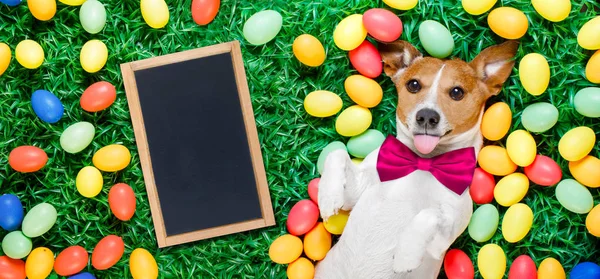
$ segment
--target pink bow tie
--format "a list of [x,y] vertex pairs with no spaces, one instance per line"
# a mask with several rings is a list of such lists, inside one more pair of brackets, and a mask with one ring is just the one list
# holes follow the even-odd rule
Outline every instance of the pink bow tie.
[[383,182],[400,178],[405,176],[417,170],[428,171],[441,183],[454,192],[460,195],[469,187],[472,181],[476,164],[475,152],[473,147],[455,150],[432,158],[421,158],[410,149],[393,136],[389,135],[382,145],[378,154],[377,169],[380,179]]

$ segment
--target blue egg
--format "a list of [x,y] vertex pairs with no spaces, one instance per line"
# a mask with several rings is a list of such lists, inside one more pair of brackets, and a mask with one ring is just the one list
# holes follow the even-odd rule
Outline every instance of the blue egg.
[[21,0],[0,0],[0,3],[2,3],[12,7],[12,6],[16,6],[21,3]]
[[38,90],[33,93],[31,100],[33,109],[36,115],[43,121],[50,123],[55,123],[59,121],[62,117],[64,112],[64,108],[61,102],[55,95],[48,91],[44,90]]
[[4,230],[11,231],[17,230],[20,227],[24,217],[24,211],[23,206],[21,202],[18,197],[12,194],[5,194],[0,197],[0,225]]
[[573,269],[570,274],[570,279],[600,279],[600,266],[594,263],[590,262],[583,262],[578,264],[573,268]]
[[90,273],[88,272],[85,272],[81,273],[68,277],[68,279],[96,279],[96,277]]

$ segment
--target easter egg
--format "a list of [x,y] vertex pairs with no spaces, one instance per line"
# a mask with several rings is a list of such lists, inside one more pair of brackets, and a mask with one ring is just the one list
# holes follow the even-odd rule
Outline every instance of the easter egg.
[[581,28],[578,33],[577,38],[578,43],[582,48],[590,50],[595,50],[600,49],[600,16],[596,16],[596,17],[590,20],[584,24]]
[[579,183],[575,180],[571,179],[564,179],[557,185],[555,191],[556,197],[560,204],[568,210],[575,213],[582,214],[589,213],[593,206],[593,198],[589,190],[584,186]]
[[528,22],[527,18],[523,12],[519,10],[512,7],[500,7],[495,9],[490,12],[487,18],[489,27],[491,28],[493,32],[502,37],[506,39],[518,39],[522,37],[526,34],[528,27]]
[[116,144],[112,144],[103,147],[97,151],[93,156],[92,160],[95,167],[102,171],[109,172],[113,172],[118,171],[123,169],[130,163],[131,159],[131,155],[129,151],[125,146]]
[[18,229],[21,225],[22,221],[24,217],[24,211],[23,206],[21,202],[17,196],[12,194],[4,194],[0,196],[0,227],[7,231],[13,231]]
[[55,95],[48,91],[44,90],[37,90],[32,94],[31,101],[32,107],[35,113],[42,121],[53,124],[59,121],[62,117],[64,112],[64,108],[61,102]]
[[372,117],[371,113],[368,109],[358,105],[354,105],[345,109],[338,117],[335,124],[336,130],[337,133],[343,136],[350,137],[358,135],[362,133],[368,129],[372,121]]
[[363,159],[361,158],[352,158],[351,161],[356,165],[360,165],[358,164],[362,163]]
[[86,2],[88,0],[59,0],[59,2],[60,2],[67,5],[72,6],[79,6]]
[[361,158],[365,158],[369,154],[378,148],[382,145],[386,138],[380,131],[373,129],[369,129],[364,132],[356,136],[351,137],[347,143],[347,147],[349,154],[355,157]]
[[543,155],[537,155],[533,163],[528,166],[524,168],[524,172],[527,177],[534,183],[541,186],[552,186],[558,183],[562,178],[562,171],[559,165],[555,161],[548,157]]
[[2,277],[0,278],[5,279],[25,279],[26,277],[25,266],[25,262],[19,259],[13,259],[6,256],[0,256],[0,273]]
[[367,31],[363,23],[363,15],[357,14],[353,14],[341,20],[335,28],[333,34],[334,43],[335,43],[337,47],[343,50],[348,51],[352,50],[356,48],[365,40],[367,35]]
[[[81,50],[80,55],[80,62],[82,67],[86,72],[91,73],[95,73],[102,69],[106,63],[108,56],[108,50],[106,46],[103,42],[99,40],[94,39],[85,43]],[[142,0],[142,2],[147,1],[162,1],[160,0]]]
[[5,72],[10,64],[10,63],[12,56],[11,51],[8,45],[4,43],[0,43],[0,76]]
[[505,176],[510,174],[516,171],[517,165],[513,162],[511,160],[507,152],[507,150],[499,146],[491,145],[483,147],[480,151],[477,159],[480,167],[485,171],[493,175],[501,176]]
[[76,274],[80,272],[87,266],[88,262],[88,253],[83,247],[79,246],[70,246],[59,253],[55,260],[54,267],[54,271],[59,275],[64,276],[68,276]]
[[314,278],[315,270],[313,263],[304,257],[301,257],[296,260],[288,265],[287,272],[286,272],[288,279],[310,279]]
[[349,58],[352,65],[360,74],[366,77],[371,78],[375,78],[381,75],[383,67],[382,64],[382,59],[378,51],[374,45],[367,40],[366,40],[357,47],[349,52]]
[[17,46],[15,50],[15,57],[19,64],[28,69],[35,69],[42,65],[44,58],[44,51],[40,45],[36,42],[31,40],[22,40]]
[[220,0],[193,0],[191,7],[192,17],[195,23],[202,26],[210,23],[216,16],[219,10],[220,6]]
[[506,270],[506,257],[504,252],[501,247],[496,244],[485,244],[480,250],[477,259],[477,263],[479,270],[481,276],[485,279],[502,279]]
[[444,270],[448,279],[474,279],[474,269],[473,264],[471,260],[467,254],[461,250],[457,249],[450,249],[446,254],[444,260],[443,267],[444,265]]
[[9,155],[8,161],[10,166],[16,171],[25,173],[34,172],[39,170],[44,167],[48,160],[47,154],[41,149],[37,147],[33,146],[19,146],[11,151]]
[[[591,56],[587,63],[586,68],[586,72],[585,72],[587,80],[593,83],[600,83],[600,50],[598,50]],[[0,62],[0,76],[2,72],[2,62]],[[1,58],[1,53],[0,56]]]
[[489,240],[493,237],[497,230],[499,221],[499,213],[495,206],[491,204],[484,204],[475,210],[472,215],[468,227],[468,232],[470,237],[474,240],[478,242],[485,242]]
[[529,186],[529,180],[527,176],[521,173],[513,173],[506,176],[499,180],[494,190],[494,197],[497,203],[503,206],[508,207],[513,205],[517,203],[523,199],[527,193]]
[[537,272],[535,262],[527,255],[519,255],[513,262],[509,270],[508,279],[537,279]]
[[336,94],[330,91],[318,90],[310,93],[305,97],[304,102],[304,107],[308,114],[312,116],[319,117],[328,117],[337,114],[341,110],[343,103],[341,98]]
[[469,192],[472,199],[475,203],[479,204],[483,204],[492,203],[494,196],[494,190],[496,183],[494,177],[490,174],[486,172],[481,168],[475,168],[474,174],[472,182],[469,188]]
[[481,129],[483,136],[487,139],[492,141],[496,141],[501,139],[507,134],[510,129],[512,120],[512,113],[509,106],[503,102],[499,102],[490,106],[485,112],[482,118]]
[[584,116],[593,118],[600,117],[600,88],[594,87],[588,87],[578,91],[574,98],[574,106],[577,112]]
[[502,234],[505,240],[506,240],[510,243],[515,243],[523,239],[528,233],[532,225],[533,221],[533,213],[529,206],[525,204],[521,203],[517,203],[510,206],[506,212],[503,218],[502,225]]
[[597,237],[600,237],[600,205],[596,205],[588,214],[586,218],[586,227],[589,233]]
[[299,258],[303,251],[303,244],[301,239],[296,236],[288,234],[280,236],[271,243],[269,250],[269,256],[272,261],[279,264],[288,264],[294,261]]
[[311,200],[316,204],[318,205],[318,187],[320,180],[320,178],[314,178],[309,182],[307,187],[307,191]]
[[109,107],[113,104],[116,99],[116,89],[113,85],[108,82],[104,81],[99,81],[89,86],[83,93],[80,100],[80,105],[85,111],[92,112],[97,112],[105,109]]
[[496,4],[497,0],[462,0],[462,5],[464,10],[468,13],[472,15],[480,15],[488,11]]
[[60,137],[60,144],[63,149],[67,152],[72,154],[77,153],[85,149],[92,141],[94,137],[95,133],[95,129],[93,125],[88,122],[83,121],[73,124],[63,131]]
[[324,168],[325,162],[329,153],[333,152],[333,151],[341,149],[346,150],[346,145],[339,141],[333,141],[323,148],[323,149],[319,155],[317,162],[317,169],[320,175],[322,172]]
[[263,10],[252,15],[245,23],[243,27],[243,35],[248,42],[252,45],[261,45],[265,44],[274,39],[281,29],[283,20],[281,15],[279,12],[272,10]]
[[44,279],[48,277],[53,270],[54,260],[54,256],[53,252],[49,249],[45,247],[39,247],[31,251],[31,252],[27,258],[25,264],[26,274],[29,279]]
[[391,7],[395,9],[404,10],[409,10],[413,8],[418,4],[418,0],[383,0],[384,3]]
[[508,137],[506,143],[506,149],[509,156],[511,160],[518,166],[525,167],[531,164],[535,159],[537,151],[537,146],[535,141],[531,134],[524,130],[514,130]]
[[123,239],[119,237],[114,235],[108,235],[99,241],[92,252],[92,256],[91,261],[94,268],[98,270],[104,270],[108,269],[116,264],[120,260],[123,255],[124,251],[124,244]]
[[104,6],[101,2],[94,0],[90,1],[85,1],[82,5],[79,13],[81,24],[85,31],[91,34],[95,34],[100,32],[104,28],[106,21],[106,10]]
[[352,75],[345,79],[344,86],[345,90],[350,98],[356,103],[362,107],[371,108],[377,106],[381,102],[383,95],[383,91],[380,85],[375,81],[364,76],[360,75]]
[[315,225],[319,217],[319,210],[316,204],[310,200],[301,200],[294,205],[289,212],[288,217],[286,224],[288,230],[290,234],[298,236],[303,235],[310,231]]
[[141,248],[137,248],[131,253],[129,263],[130,267],[130,271],[132,275],[133,279],[154,279],[158,278],[158,266],[156,261],[152,255],[145,249]]
[[539,266],[537,275],[539,279],[566,279],[566,275],[564,270],[561,264],[556,259],[552,258],[546,258],[541,262]]
[[455,44],[452,36],[449,30],[445,26],[438,22],[433,20],[425,20],[420,24],[419,29],[419,38],[423,47],[431,56],[442,59],[447,57],[451,54],[454,49]]
[[600,279],[600,266],[594,263],[590,262],[583,262],[578,264],[572,269],[572,270],[569,275],[569,279]]
[[564,159],[568,161],[577,161],[582,159],[591,152],[593,148],[596,141],[596,137],[594,132],[591,128],[584,126],[580,126],[570,130],[562,136],[559,142],[558,147],[559,152]]
[[536,11],[543,17],[548,20],[554,22],[558,22],[562,21],[567,18],[571,10],[571,0],[532,0],[531,3]]
[[594,188],[600,187],[600,172],[597,170],[600,170],[600,160],[596,157],[589,155],[578,161],[572,161],[568,164],[571,175],[580,183],[586,186]]
[[339,210],[339,211],[336,215],[330,216],[327,220],[323,222],[325,229],[332,234],[337,235],[341,235],[343,232],[348,220],[349,216],[349,212],[341,210]]
[[53,18],[56,13],[57,8],[55,0],[28,0],[27,3],[29,10],[33,16],[37,19],[41,21],[47,21]]
[[525,129],[530,132],[537,133],[542,133],[550,129],[557,123],[559,115],[558,109],[553,105],[549,103],[545,102],[539,102],[527,106],[523,111],[521,115],[521,122]]
[[21,0],[0,0],[0,4],[1,3],[8,5],[9,7],[13,7],[16,6],[21,3]]
[[92,166],[86,166],[81,169],[78,173],[76,179],[76,187],[79,193],[83,196],[89,198],[95,197],[101,192],[103,184],[103,180],[102,175],[98,169]]
[[304,34],[297,37],[294,41],[292,47],[293,53],[298,60],[302,63],[308,66],[315,67],[322,65],[325,60],[326,56],[324,47],[318,39],[311,35],[307,34]]
[[397,40],[401,36],[403,29],[403,24],[399,17],[392,12],[388,10],[380,8],[373,8],[366,11],[363,15],[363,24],[369,35],[381,42],[392,42]]
[[534,96],[538,96],[545,92],[549,84],[550,78],[550,67],[545,57],[537,53],[529,53],[522,58],[519,64],[519,77],[522,85],[527,92]]
[[15,259],[21,259],[27,257],[31,251],[32,247],[32,241],[27,237],[20,231],[14,231],[5,235],[2,242],[2,251],[9,257]]
[[45,203],[40,203],[35,206],[28,211],[24,218],[22,226],[22,230],[24,234],[28,237],[32,238],[40,236],[49,231],[53,227],[56,222],[57,218],[57,212],[55,208],[51,204]]
[[320,222],[307,233],[304,238],[304,252],[307,257],[315,261],[319,261],[325,258],[326,254],[330,250],[332,242],[331,233],[326,230],[322,222]]
[[92,274],[88,272],[83,272],[72,276],[69,276],[68,279],[96,279],[96,277]]
[[170,17],[169,12],[168,6],[164,0],[141,0],[140,5],[142,16],[145,22],[151,27],[157,29],[163,28],[168,22]]
[[135,212],[136,208],[136,203],[135,194],[132,188],[128,185],[124,183],[116,183],[110,190],[108,196],[108,201],[111,211],[119,220],[124,221],[129,221],[133,216]]

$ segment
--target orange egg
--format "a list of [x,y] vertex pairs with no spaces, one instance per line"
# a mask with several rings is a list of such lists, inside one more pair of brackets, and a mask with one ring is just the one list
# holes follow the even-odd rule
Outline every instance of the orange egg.
[[478,156],[478,162],[481,168],[485,171],[493,175],[500,176],[505,176],[512,173],[516,171],[517,165],[513,162],[511,160],[506,149],[499,146],[490,145],[482,148]]
[[7,256],[0,256],[0,279],[26,279],[26,272],[25,261],[18,259],[12,259]]
[[83,93],[80,99],[80,106],[86,111],[91,112],[95,112],[103,110],[109,107],[113,104],[116,99],[116,89],[111,83],[104,81],[99,81],[89,86]]
[[314,264],[307,259],[302,257],[289,264],[287,272],[288,279],[310,279],[314,278],[315,271]]
[[44,167],[48,160],[47,154],[41,149],[37,147],[33,146],[19,146],[11,151],[8,158],[9,164],[13,169],[19,172],[27,173],[31,172],[35,172],[39,170]]
[[269,249],[269,256],[273,262],[280,264],[288,264],[294,261],[299,258],[303,251],[303,244],[301,239],[296,236],[287,234],[281,236],[274,240]]
[[121,237],[113,235],[109,235],[100,240],[95,247],[92,254],[92,264],[95,269],[100,270],[105,270],[113,266],[122,258],[124,251],[124,243]]
[[589,187],[594,188],[600,187],[600,159],[590,155],[588,155],[582,159],[578,161],[569,161],[569,169],[574,178],[582,184]]
[[540,264],[538,268],[538,278],[543,279],[565,279],[566,275],[564,269],[558,260],[550,257],[543,260]]
[[135,212],[136,208],[136,203],[135,194],[130,186],[124,183],[118,183],[113,186],[110,190],[108,196],[108,201],[111,211],[118,219],[122,221],[126,221],[130,220],[133,216]]
[[70,246],[61,252],[56,258],[54,265],[54,271],[59,275],[64,276],[68,276],[76,274],[82,271],[87,265],[89,256],[87,252],[83,247],[79,246]]
[[511,126],[512,120],[512,113],[509,106],[503,102],[498,102],[489,107],[485,112],[482,119],[481,127],[482,133],[485,138],[490,140],[495,141],[502,139],[508,132]]
[[586,218],[586,226],[589,233],[597,237],[600,237],[600,205],[596,205],[588,214]]
[[323,223],[319,222],[314,228],[305,235],[304,240],[304,251],[307,257],[313,260],[318,261],[324,259],[328,251],[330,250],[332,242],[331,234],[326,230]]

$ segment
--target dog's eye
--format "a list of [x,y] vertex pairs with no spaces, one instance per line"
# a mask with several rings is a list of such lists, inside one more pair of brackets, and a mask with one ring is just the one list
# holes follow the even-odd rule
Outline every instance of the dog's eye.
[[412,93],[416,93],[421,90],[421,86],[419,82],[417,80],[413,79],[412,79],[408,81],[406,85],[407,90]]
[[449,94],[452,99],[457,101],[461,100],[464,96],[464,92],[462,88],[458,87],[455,87],[450,90]]

